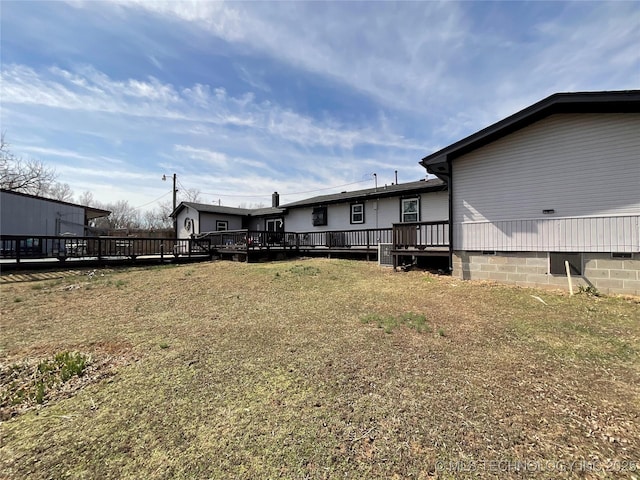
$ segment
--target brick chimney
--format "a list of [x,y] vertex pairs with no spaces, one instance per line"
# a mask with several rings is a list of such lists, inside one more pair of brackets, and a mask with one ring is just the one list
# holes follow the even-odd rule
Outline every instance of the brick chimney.
[[272,195],[272,207],[277,208],[275,207],[279,207],[279,196],[278,192],[274,192]]

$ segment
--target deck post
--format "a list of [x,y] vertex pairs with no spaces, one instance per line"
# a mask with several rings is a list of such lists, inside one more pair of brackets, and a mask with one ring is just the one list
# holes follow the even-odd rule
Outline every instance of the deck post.
[[97,255],[98,261],[100,261],[102,256],[102,243],[100,237],[98,237],[97,242]]
[[447,178],[448,198],[448,228],[449,260],[449,270],[452,275],[454,270],[453,267],[454,239],[454,233],[453,224],[454,220],[453,213],[453,195],[454,191],[453,187],[452,178],[453,174],[452,169],[452,160],[449,158],[447,158],[447,166],[449,174]]

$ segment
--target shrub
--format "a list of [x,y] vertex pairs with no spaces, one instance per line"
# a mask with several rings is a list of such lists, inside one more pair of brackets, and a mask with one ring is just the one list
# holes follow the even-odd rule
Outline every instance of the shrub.
[[18,405],[43,404],[49,391],[62,385],[70,380],[75,376],[79,377],[83,375],[90,360],[89,357],[78,352],[71,352],[65,351],[57,354],[51,359],[44,360],[35,365],[26,363],[13,365],[1,373],[0,377],[3,379],[2,392],[0,396],[0,407]]
[[599,297],[601,294],[596,287],[595,287],[591,285],[584,286],[586,285],[579,285],[578,289],[578,293],[587,295],[588,296]]

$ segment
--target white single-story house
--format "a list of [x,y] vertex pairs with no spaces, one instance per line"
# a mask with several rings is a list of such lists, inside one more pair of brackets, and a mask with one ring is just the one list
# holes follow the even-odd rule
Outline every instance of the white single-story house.
[[104,210],[19,192],[0,189],[0,232],[4,235],[37,236],[57,236],[62,235],[85,236],[90,234],[90,221],[98,218],[108,216],[111,212]]
[[276,226],[280,229],[282,222],[283,209],[275,207],[252,209],[240,208],[190,202],[181,202],[171,216],[177,217],[177,237],[183,239],[211,232],[231,231],[244,229],[266,231],[271,229],[276,230]]
[[[280,205],[277,191],[272,196],[272,206],[268,208],[248,209],[182,202],[171,215],[177,216],[178,238],[208,237],[221,246],[291,249],[318,254],[356,254],[377,255],[379,246],[383,245],[387,250],[393,246],[399,246],[403,251],[390,251],[385,257],[391,255],[414,258],[418,256],[447,256],[448,228],[448,201],[447,184],[437,177],[408,183],[385,185],[368,189],[324,195]],[[402,235],[396,235],[398,225],[404,226],[406,230]],[[423,245],[418,249],[416,242]]]
[[594,287],[603,292],[640,295],[640,90],[555,94],[525,109],[422,159],[421,165],[448,183],[450,216],[451,266],[453,275],[465,279],[487,279],[527,286],[568,286],[564,261],[568,262],[575,283]]
[[387,185],[375,188],[319,196],[282,205],[286,211],[285,224],[286,231],[300,232],[359,230],[385,228],[391,228],[394,223],[444,221],[448,220],[448,196],[446,183],[438,178],[407,183]]
[[319,196],[279,206],[279,196],[276,191],[272,197],[272,207],[255,209],[249,209],[188,202],[182,202],[172,215],[177,217],[178,239],[211,232],[246,229],[259,232],[266,231],[300,233],[308,233],[363,230],[390,229],[394,223],[436,221],[446,221],[448,214],[448,199],[446,183],[438,178],[407,183],[388,185],[367,189]]

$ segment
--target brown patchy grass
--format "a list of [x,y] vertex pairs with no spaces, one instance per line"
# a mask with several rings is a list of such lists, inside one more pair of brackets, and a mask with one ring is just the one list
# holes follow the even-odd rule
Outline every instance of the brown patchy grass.
[[10,478],[461,478],[602,478],[639,476],[640,460],[640,306],[636,299],[599,298],[460,281],[419,272],[395,274],[364,262],[319,259],[265,264],[216,263],[97,272],[35,282],[1,284],[0,360],[4,365],[33,361],[64,351],[78,351],[99,359],[118,358],[113,374],[96,378],[0,424],[0,472]]

